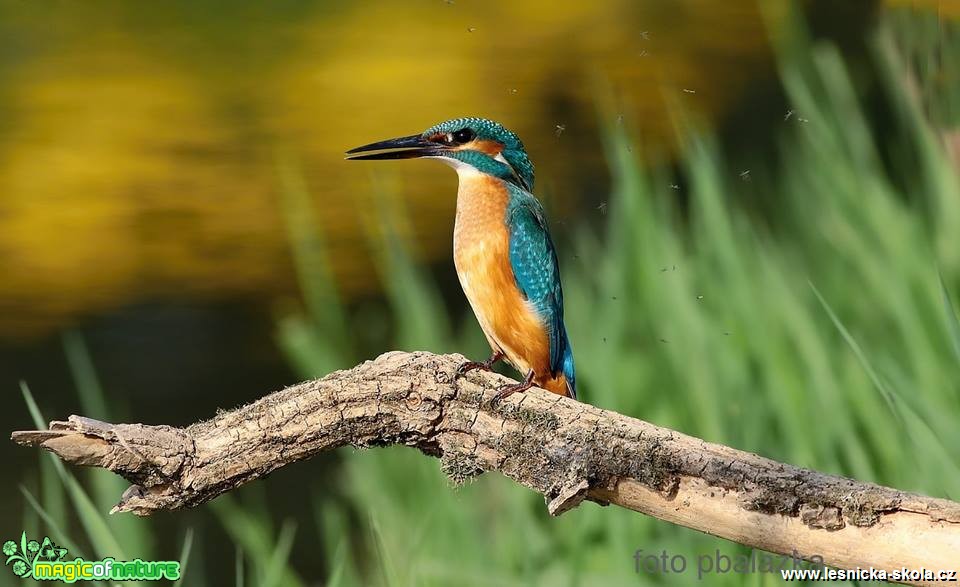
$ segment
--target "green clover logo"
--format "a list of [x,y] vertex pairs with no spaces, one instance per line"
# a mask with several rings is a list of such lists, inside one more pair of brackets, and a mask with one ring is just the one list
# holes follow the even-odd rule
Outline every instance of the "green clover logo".
[[21,534],[19,543],[13,540],[7,540],[2,545],[2,552],[6,557],[5,564],[11,567],[12,572],[17,576],[23,578],[31,578],[34,565],[38,560],[44,560],[52,562],[62,560],[67,553],[67,549],[58,546],[46,536],[43,541],[27,540],[25,532]]
[[28,572],[30,569],[27,564],[27,563],[22,560],[18,560],[13,563],[12,569],[14,574],[19,577],[24,577],[28,576]]

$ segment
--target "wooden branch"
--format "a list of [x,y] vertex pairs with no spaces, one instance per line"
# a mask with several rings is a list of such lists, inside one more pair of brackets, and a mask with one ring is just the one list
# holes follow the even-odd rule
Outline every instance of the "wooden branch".
[[138,424],[109,424],[78,416],[50,424],[49,430],[13,432],[12,439],[21,445],[45,447],[70,464],[107,468],[133,483],[113,510],[144,515],[198,505],[283,466],[344,445],[364,447],[404,444],[441,459],[441,469],[457,484],[486,471],[496,471],[545,496],[550,514],[558,515],[586,501],[613,504],[766,551],[812,557],[838,568],[917,569],[954,569],[960,560],[960,504],[806,470],[696,438],[536,389],[491,406],[489,399],[507,379],[494,373],[474,372],[455,382],[455,368],[465,360],[461,355],[392,352],[356,367],[281,390],[248,405],[184,428]]

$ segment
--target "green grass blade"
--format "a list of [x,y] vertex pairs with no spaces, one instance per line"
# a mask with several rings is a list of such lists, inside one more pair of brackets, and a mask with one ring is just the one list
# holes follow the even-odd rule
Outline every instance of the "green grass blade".
[[45,509],[49,512],[52,519],[59,520],[67,520],[67,507],[66,503],[67,499],[63,485],[60,481],[56,467],[49,457],[54,455],[39,455],[40,479],[40,490]]
[[90,417],[107,420],[112,417],[107,405],[105,394],[84,339],[78,331],[65,331],[62,336],[62,342],[67,362],[79,396],[84,413]]
[[[111,411],[89,350],[81,334],[77,331],[66,331],[62,338],[64,351],[84,413],[91,417],[109,421],[118,415]],[[138,557],[151,558],[154,551],[152,536],[149,531],[151,522],[134,516],[121,516],[108,519],[106,523],[119,541]],[[129,484],[115,474],[101,470],[90,470],[87,476],[90,488],[90,493],[98,511],[108,511]]]
[[960,361],[960,319],[953,304],[942,275],[943,274],[939,274],[939,281],[942,298],[945,317],[953,346],[954,353],[958,361]]
[[348,543],[345,541],[341,541],[335,550],[330,564],[331,570],[324,587],[342,587],[346,574],[347,554]]
[[331,261],[326,251],[326,244],[320,224],[316,218],[312,200],[304,178],[295,160],[288,153],[277,157],[278,174],[281,184],[281,202],[291,250],[303,298],[308,310],[308,314],[325,337],[338,341],[349,341],[344,309],[336,285]]
[[400,581],[397,572],[396,567],[393,562],[393,550],[387,543],[383,530],[379,521],[375,515],[371,514],[370,521],[371,536],[377,551],[377,555],[384,584],[388,587],[399,585]]
[[[30,506],[44,521],[50,531],[50,535],[56,538],[53,541],[68,549],[68,559],[79,557],[84,557],[82,550],[69,538],[69,534],[60,527],[56,519],[49,512],[45,510],[31,493],[24,487],[20,485],[20,491]],[[103,586],[104,584],[98,581],[93,581],[92,584]]]
[[128,560],[128,556],[125,549],[111,530],[104,515],[100,511],[75,477],[64,469],[60,469],[60,477],[66,488],[69,497],[87,535],[94,547],[96,554],[101,557],[111,556],[120,559]]
[[235,548],[235,559],[234,563],[235,579],[235,587],[244,587],[244,564],[243,551],[238,544]]
[[[22,396],[30,414],[35,427],[39,430],[44,430],[48,428],[48,423],[44,418],[26,382],[21,380],[20,385]],[[59,463],[60,461],[51,455],[54,461]]]
[[188,528],[186,531],[180,553],[177,560],[180,562],[180,570],[181,574],[179,579],[174,582],[174,587],[179,587],[183,582],[188,566],[189,559],[193,544],[193,532],[192,528]]
[[[264,577],[268,569],[273,569],[275,564],[273,556],[277,546],[272,539],[273,532],[261,518],[247,508],[241,507],[232,496],[226,495],[215,500],[209,505],[229,536],[243,551],[247,558],[254,566],[257,576]],[[285,586],[296,587],[304,584],[288,564],[282,566],[280,583]]]
[[275,546],[266,565],[263,575],[263,579],[261,585],[265,587],[272,587],[281,581],[288,564],[290,552],[294,541],[296,530],[296,525],[292,520],[288,520],[282,526]]
[[451,327],[440,294],[431,279],[416,260],[410,239],[403,236],[411,232],[409,214],[402,200],[385,180],[376,181],[374,201],[366,209],[372,211],[364,216],[367,239],[375,253],[374,257],[381,282],[390,299],[391,307],[398,310],[393,313],[397,324],[397,347],[407,349],[431,348],[437,352],[443,352],[451,339]]
[[57,519],[52,516],[39,502],[27,488],[21,485],[19,490],[26,500],[28,504],[40,517],[47,525],[51,533],[51,537],[57,537],[54,541],[62,545],[67,548],[71,556],[82,556],[83,553],[78,546],[70,537],[63,527],[61,527]]
[[[59,477],[59,470],[63,468],[62,462],[51,452],[40,456],[40,479],[42,496],[49,516],[44,518],[45,523],[48,519],[57,520],[66,520],[66,497],[63,484]],[[21,380],[20,387],[22,395],[36,429],[41,430],[47,428],[48,424],[39,409],[26,382]],[[53,530],[48,523],[47,529],[52,533]]]
[[[121,559],[127,559],[125,551],[110,530],[103,515],[99,513],[93,502],[73,476],[66,469],[60,461],[51,452],[50,457],[55,464],[55,469],[72,503],[89,538],[93,544],[97,555],[102,557],[111,556]],[[47,425],[28,387],[25,382],[21,382],[21,391],[35,425],[39,429],[46,429]]]
[[894,394],[882,380],[856,340],[850,333],[817,288],[813,284],[808,283],[812,290],[830,319],[854,354],[867,374],[876,389],[881,394],[892,414],[896,416],[899,421],[903,424],[903,414]]

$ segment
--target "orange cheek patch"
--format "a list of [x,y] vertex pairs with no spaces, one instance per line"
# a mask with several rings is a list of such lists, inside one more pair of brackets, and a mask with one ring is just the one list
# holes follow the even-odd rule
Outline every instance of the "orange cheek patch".
[[480,140],[476,139],[455,148],[455,150],[472,150],[481,152],[494,157],[503,151],[504,145],[500,142],[489,140]]

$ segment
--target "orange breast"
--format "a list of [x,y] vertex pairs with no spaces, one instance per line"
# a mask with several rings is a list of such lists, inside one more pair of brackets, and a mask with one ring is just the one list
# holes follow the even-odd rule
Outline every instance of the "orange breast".
[[466,296],[492,348],[503,352],[510,363],[524,375],[531,369],[536,373],[535,381],[541,385],[552,378],[549,372],[549,342],[545,325],[521,294],[516,286],[509,258],[509,235],[505,222],[508,195],[503,182],[480,173],[461,173],[454,236],[454,259],[460,281]]

